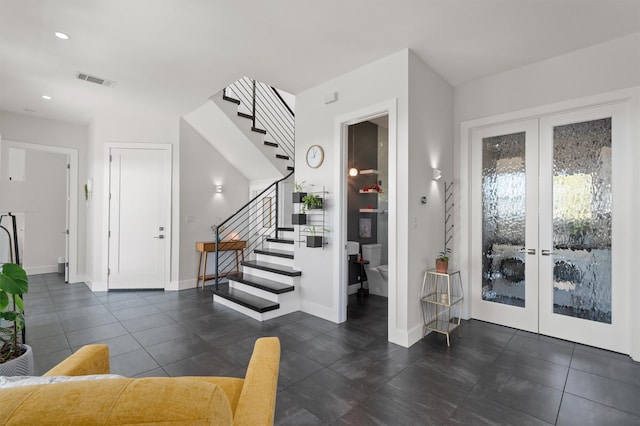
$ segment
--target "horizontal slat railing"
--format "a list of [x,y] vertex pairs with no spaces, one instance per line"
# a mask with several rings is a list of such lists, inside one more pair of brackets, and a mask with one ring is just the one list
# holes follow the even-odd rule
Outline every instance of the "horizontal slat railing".
[[265,130],[270,138],[279,145],[276,153],[287,155],[293,164],[295,149],[295,116],[292,109],[284,100],[276,89],[268,85],[243,77],[225,89],[226,94],[239,100],[241,104],[253,117],[253,127]]
[[[244,247],[244,254],[248,259],[252,256],[255,249],[262,248],[264,241],[270,237],[278,238],[278,226],[281,208],[280,204],[285,201],[282,196],[284,183],[290,181],[293,175],[293,170],[288,175],[272,184],[248,202],[235,213],[215,227],[215,241],[231,241],[240,242]],[[240,269],[236,261],[237,252],[233,250],[227,251],[220,251],[217,244],[215,254],[215,283],[217,289],[222,278]]]

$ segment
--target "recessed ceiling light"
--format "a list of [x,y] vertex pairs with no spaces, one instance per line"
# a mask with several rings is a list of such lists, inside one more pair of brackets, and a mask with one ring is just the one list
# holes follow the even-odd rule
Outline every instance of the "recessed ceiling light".
[[64,40],[68,40],[70,37],[66,33],[60,32],[55,32],[55,36],[59,38],[60,39]]
[[51,96],[47,95],[42,95],[42,98],[46,100],[51,100],[52,98]]

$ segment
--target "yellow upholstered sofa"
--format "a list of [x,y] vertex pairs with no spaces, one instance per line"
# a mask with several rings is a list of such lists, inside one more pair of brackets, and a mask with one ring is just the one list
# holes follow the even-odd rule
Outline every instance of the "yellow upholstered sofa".
[[[19,425],[151,425],[155,424],[202,425],[273,425],[280,355],[280,342],[276,337],[258,338],[244,379],[227,377],[126,378],[117,378],[75,381],[0,389],[0,424]],[[110,373],[108,345],[90,345],[82,348],[45,374],[45,376],[78,376]]]

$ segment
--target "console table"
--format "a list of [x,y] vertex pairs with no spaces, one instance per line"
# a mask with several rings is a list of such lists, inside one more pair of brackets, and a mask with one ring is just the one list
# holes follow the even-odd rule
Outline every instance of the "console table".
[[[199,253],[199,262],[198,266],[196,288],[198,288],[201,280],[202,282],[202,289],[204,292],[205,282],[216,278],[216,273],[207,275],[206,271],[207,269],[208,252],[225,251],[235,251],[236,272],[239,272],[239,255],[244,262],[244,250],[247,246],[247,242],[243,240],[231,240],[233,241],[209,242],[196,242],[196,249]],[[219,275],[222,277],[226,275],[226,273],[224,273]],[[203,263],[203,256],[204,258],[204,266]]]

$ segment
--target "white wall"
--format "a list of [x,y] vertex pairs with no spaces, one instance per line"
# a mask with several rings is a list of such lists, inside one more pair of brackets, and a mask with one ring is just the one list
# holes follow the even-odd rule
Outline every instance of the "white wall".
[[[460,85],[454,89],[454,118],[456,137],[454,156],[456,160],[455,180],[463,179],[468,171],[468,162],[460,144],[460,124],[464,121],[540,107],[550,104],[640,85],[640,33],[580,50],[516,69]],[[631,296],[632,328],[632,352],[637,360],[640,356],[640,311],[634,307],[640,306],[640,288],[634,285]],[[640,171],[635,167],[635,175],[629,178],[634,182],[629,207],[634,218],[640,206]],[[634,102],[635,127],[633,164],[640,162],[639,135],[640,112],[637,98]],[[469,277],[468,254],[464,253],[458,257],[454,257],[454,263],[461,267],[464,276]],[[633,222],[629,234],[631,239],[636,242],[640,237],[640,226]],[[456,235],[456,244],[463,250],[469,234],[462,232]],[[467,227],[468,216],[457,211],[456,222],[463,228]],[[457,204],[468,204],[468,199],[456,199]],[[630,265],[635,262],[634,253],[630,253]]]
[[[83,184],[86,180],[86,168],[88,133],[88,127],[79,125],[44,119],[26,115],[0,111],[0,133],[3,139],[34,144],[75,149],[78,151],[79,173],[79,189],[82,190]],[[78,235],[76,236],[78,245],[78,259],[77,272],[80,278],[84,279],[86,275],[86,220],[87,216],[84,204],[84,193],[78,195]]]
[[[393,110],[389,118],[389,292],[389,340],[408,347],[420,337],[421,328],[418,297],[421,275],[427,265],[423,261],[430,252],[437,252],[438,242],[429,242],[409,225],[409,217],[419,230],[425,229],[434,219],[438,224],[440,215],[434,218],[430,209],[421,209],[415,193],[428,182],[426,168],[435,154],[440,162],[448,154],[448,165],[451,160],[445,145],[451,141],[451,87],[408,50],[404,50],[296,95],[296,181],[316,185],[313,191],[324,187],[328,191],[326,208],[329,245],[322,250],[295,246],[295,264],[302,272],[300,288],[302,310],[335,322],[341,321],[340,265],[345,257],[346,230],[341,224],[340,203],[346,202],[341,197],[346,165],[344,148],[341,144],[340,123],[345,122],[352,124],[367,114],[382,112],[391,105]],[[304,158],[309,145],[320,144],[325,152],[324,164],[315,170],[307,167]],[[324,96],[338,91],[338,102],[324,104]],[[418,189],[409,188],[416,178]],[[409,111],[410,102],[416,110]],[[418,252],[409,253],[414,247]]]
[[[213,241],[211,226],[220,223],[249,200],[249,181],[233,166],[201,135],[186,120],[180,119],[180,156],[182,164],[180,175],[180,260],[179,289],[195,287],[198,264],[198,255],[194,248],[197,241]],[[215,185],[223,185],[223,194],[215,193]],[[212,270],[213,255],[209,261],[208,272]]]
[[90,255],[87,262],[88,284],[93,291],[107,291],[107,266],[108,244],[107,234],[108,226],[108,180],[109,164],[105,154],[105,144],[113,142],[124,143],[154,143],[169,144],[173,145],[172,174],[171,268],[170,285],[177,288],[179,266],[180,204],[180,181],[179,118],[174,116],[166,116],[122,111],[96,117],[89,126],[89,140],[87,176],[93,178],[94,186],[91,206],[88,210],[87,223],[87,245]]
[[[416,56],[409,55],[409,147],[408,168],[409,172],[408,197],[409,236],[408,259],[408,295],[407,320],[411,344],[422,337],[422,320],[419,302],[422,281],[425,270],[434,268],[436,255],[444,249],[444,182],[451,182],[453,175],[453,88]],[[432,180],[432,168],[439,168],[442,172],[442,178],[437,182]],[[422,196],[427,196],[427,204],[423,205],[420,201]]]

